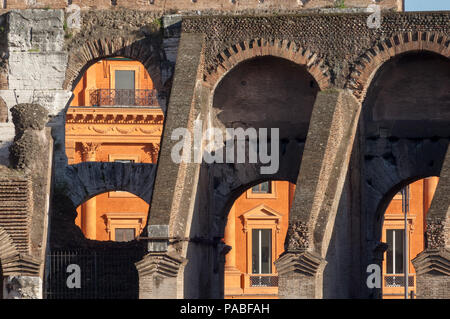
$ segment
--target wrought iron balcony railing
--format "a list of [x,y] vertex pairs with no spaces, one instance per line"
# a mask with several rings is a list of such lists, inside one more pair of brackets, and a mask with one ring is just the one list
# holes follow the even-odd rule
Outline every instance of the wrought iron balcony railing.
[[[384,276],[385,282],[385,287],[405,287],[405,275],[386,275]],[[410,287],[414,287],[415,285],[415,276],[413,275],[409,275],[408,278],[408,286]]]
[[157,95],[157,91],[153,89],[154,90],[145,89],[139,90],[117,89],[98,89],[90,91],[90,101],[91,105],[96,106],[151,106],[155,107],[159,106]]
[[268,275],[251,275],[250,278],[250,287],[278,287],[278,276]]

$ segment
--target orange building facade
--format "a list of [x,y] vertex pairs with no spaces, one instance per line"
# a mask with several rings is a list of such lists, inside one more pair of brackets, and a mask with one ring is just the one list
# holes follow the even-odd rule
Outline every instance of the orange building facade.
[[[87,70],[74,90],[74,97],[66,115],[66,135],[65,146],[69,164],[93,161],[100,162],[157,163],[164,118],[163,112],[159,106],[156,92],[149,74],[140,62],[122,58],[112,58],[96,62]],[[80,227],[87,238],[97,240],[130,241],[139,235],[146,223],[149,206],[144,200],[130,193],[115,190],[107,193],[100,194],[88,200],[77,208],[78,215],[75,222]]]
[[407,251],[409,259],[408,272],[409,275],[408,284],[409,297],[416,292],[416,283],[415,270],[411,261],[424,249],[426,216],[436,189],[439,178],[436,177],[422,179],[410,184],[400,192],[395,195],[385,212],[382,233],[382,242],[388,243],[388,250],[384,253],[383,264],[383,274],[382,284],[383,298],[388,299],[403,299],[405,287],[404,279],[406,267],[404,267],[404,252],[405,210],[407,213],[407,234],[408,240]]
[[[278,278],[274,262],[284,250],[284,242],[287,233],[289,214],[296,185],[282,181],[272,181],[263,183],[247,190],[237,199],[229,212],[224,241],[228,245],[232,247],[226,256],[225,271],[225,298],[231,299],[262,298],[278,298]],[[382,290],[384,299],[391,299],[404,298],[404,285],[403,280],[405,272],[404,261],[404,211],[407,211],[407,223],[409,267],[408,271],[409,277],[408,285],[409,294],[415,293],[415,270],[411,262],[424,248],[425,218],[435,192],[439,177],[430,177],[412,183],[399,193],[395,195],[385,212],[381,241],[387,243],[388,248],[384,255],[382,274]]]
[[278,278],[274,262],[284,250],[284,241],[287,233],[289,214],[295,189],[295,185],[285,181],[268,181],[249,189],[236,200],[229,213],[224,239],[226,244],[232,247],[226,256],[225,271],[225,298],[278,298]]

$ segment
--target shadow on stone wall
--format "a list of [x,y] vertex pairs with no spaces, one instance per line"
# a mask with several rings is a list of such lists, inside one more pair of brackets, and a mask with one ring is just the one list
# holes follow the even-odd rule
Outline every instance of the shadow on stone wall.
[[[70,199],[64,195],[56,193],[53,197],[51,213],[50,236],[50,246],[47,253],[46,282],[46,292],[47,298],[108,299],[137,299],[139,295],[139,281],[135,263],[143,258],[146,251],[145,242],[135,240],[127,242],[97,241],[86,239],[81,230],[75,223],[77,212]],[[67,289],[65,285],[65,279],[68,275],[66,271],[67,265],[63,262],[64,258],[72,263],[80,264],[82,280],[84,274],[95,283],[86,284],[83,280],[81,289]]]

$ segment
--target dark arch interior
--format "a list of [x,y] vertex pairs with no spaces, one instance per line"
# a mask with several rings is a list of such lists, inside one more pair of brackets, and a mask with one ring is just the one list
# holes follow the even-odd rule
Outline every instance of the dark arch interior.
[[449,128],[447,123],[450,119],[450,60],[440,55],[429,52],[409,52],[401,55],[385,63],[376,74],[369,89],[363,108],[366,122],[366,135],[373,136],[386,135],[390,136],[412,138],[422,138],[438,136],[445,137],[450,136]]
[[240,127],[247,128],[252,127],[257,128],[280,128],[280,138],[292,138],[305,139],[306,137],[313,106],[319,87],[312,75],[308,73],[305,67],[294,63],[285,59],[273,57],[258,57],[247,61],[243,62],[229,72],[221,81],[215,91],[213,107],[219,121],[228,128]]

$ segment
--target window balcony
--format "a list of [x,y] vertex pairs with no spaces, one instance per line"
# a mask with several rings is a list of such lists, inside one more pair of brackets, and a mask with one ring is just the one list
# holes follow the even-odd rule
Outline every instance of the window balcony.
[[146,107],[159,107],[157,91],[153,89],[152,90],[148,89],[135,90],[129,89],[96,89],[90,91],[90,103],[92,106],[101,107],[108,106],[133,107],[137,106]]

